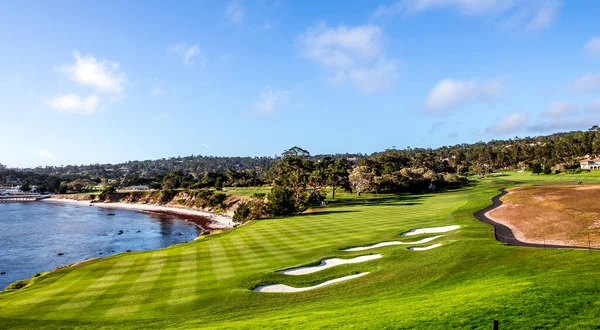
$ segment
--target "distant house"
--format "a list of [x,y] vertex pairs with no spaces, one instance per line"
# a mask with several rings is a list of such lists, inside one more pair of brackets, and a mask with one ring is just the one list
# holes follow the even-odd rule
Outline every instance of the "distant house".
[[600,158],[594,158],[596,159],[588,158],[590,159],[585,159],[580,161],[580,165],[581,169],[588,170],[596,169],[600,169]]
[[149,187],[145,185],[135,185],[137,186],[132,186],[124,187],[123,190],[129,190],[142,191],[149,190]]
[[8,187],[0,187],[0,195],[5,195],[18,194],[22,194],[23,192],[21,191],[19,186],[10,187],[6,186]]

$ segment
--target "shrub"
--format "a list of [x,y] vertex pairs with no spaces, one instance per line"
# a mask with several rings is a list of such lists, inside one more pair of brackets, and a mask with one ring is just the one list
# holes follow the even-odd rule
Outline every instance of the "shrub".
[[267,209],[267,206],[265,202],[264,194],[261,194],[264,196],[261,198],[257,198],[253,197],[252,201],[250,203],[251,214],[250,215],[250,219],[259,219],[268,217],[270,215]]
[[169,202],[177,195],[177,191],[173,190],[162,190],[161,193],[160,198],[160,202],[164,203],[168,203]]
[[18,280],[7,286],[5,290],[7,291],[12,290],[18,290],[27,286],[30,282],[30,280]]
[[219,207],[224,208],[224,202],[227,197],[227,195],[222,193],[216,193],[209,198],[207,203],[209,207]]
[[68,186],[66,185],[60,185],[59,188],[59,194],[66,194],[68,189]]
[[103,200],[110,198],[111,195],[116,193],[116,189],[115,187],[111,185],[106,185],[108,186],[105,186],[102,192],[99,196],[100,199]]
[[274,215],[286,215],[296,213],[298,209],[295,204],[294,195],[293,191],[288,188],[280,186],[274,186],[268,196],[268,200],[267,208],[268,212]]
[[233,220],[240,222],[243,222],[249,220],[251,214],[251,210],[250,203],[246,202],[242,202],[235,211],[233,216]]
[[307,197],[306,202],[307,205],[320,205],[322,201],[324,201],[326,198],[325,194],[322,191],[318,190],[316,191],[314,191]]

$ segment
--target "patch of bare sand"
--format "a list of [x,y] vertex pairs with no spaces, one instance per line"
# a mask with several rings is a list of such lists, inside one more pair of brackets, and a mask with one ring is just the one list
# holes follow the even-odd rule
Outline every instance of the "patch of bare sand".
[[574,190],[582,191],[599,190],[600,192],[600,186],[594,185],[590,185],[586,186],[579,186]]
[[597,203],[597,194],[593,193],[594,190],[600,190],[600,186],[582,187],[587,189],[583,189],[579,186],[538,186],[512,189],[510,195],[505,195],[502,199],[505,204],[485,214],[491,219],[503,224],[510,228],[517,239],[525,242],[580,246],[588,246],[588,232],[592,242],[592,246],[600,247],[600,203]]

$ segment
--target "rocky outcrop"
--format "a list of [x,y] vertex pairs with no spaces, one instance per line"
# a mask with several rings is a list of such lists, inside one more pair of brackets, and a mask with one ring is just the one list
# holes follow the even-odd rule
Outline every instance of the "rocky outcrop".
[[205,190],[186,190],[173,192],[163,191],[139,191],[123,193],[116,193],[108,195],[99,194],[76,194],[52,195],[51,198],[56,199],[66,199],[79,201],[83,201],[111,203],[120,203],[143,204],[181,208],[226,215],[232,217],[240,202],[250,199],[246,197],[236,196],[219,196],[220,192],[209,191]]

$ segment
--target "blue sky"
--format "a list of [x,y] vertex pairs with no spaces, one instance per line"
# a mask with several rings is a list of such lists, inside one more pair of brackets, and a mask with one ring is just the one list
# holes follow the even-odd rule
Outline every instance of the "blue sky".
[[248,156],[276,155],[295,144],[316,153],[358,152],[367,153],[393,147],[427,147],[589,128],[600,120],[600,4],[594,0],[464,0],[314,1],[254,0],[169,2],[161,1],[0,1],[0,162],[11,167],[99,163],[189,155]]

